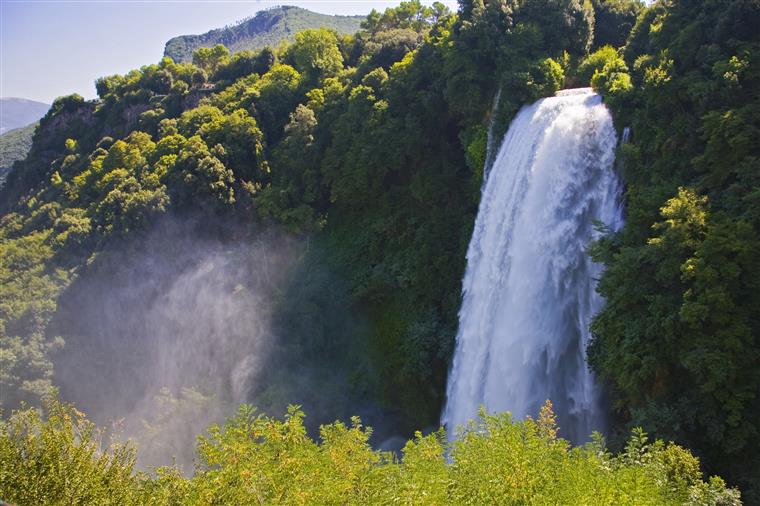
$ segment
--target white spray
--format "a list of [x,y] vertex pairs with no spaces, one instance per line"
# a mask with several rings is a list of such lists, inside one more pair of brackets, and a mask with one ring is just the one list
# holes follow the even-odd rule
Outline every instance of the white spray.
[[523,108],[510,125],[486,182],[468,252],[455,355],[447,389],[447,402],[441,419],[452,435],[455,427],[475,417],[481,404],[490,412],[510,411],[515,417],[535,416],[546,399],[553,401],[563,436],[575,442],[583,441],[594,430],[602,430],[604,418],[599,394],[585,360],[591,319],[604,302],[594,289],[602,267],[591,261],[585,249],[597,235],[593,223],[598,220],[616,231],[622,223],[620,182],[613,170],[616,138],[610,114],[599,97],[589,89],[567,90]]

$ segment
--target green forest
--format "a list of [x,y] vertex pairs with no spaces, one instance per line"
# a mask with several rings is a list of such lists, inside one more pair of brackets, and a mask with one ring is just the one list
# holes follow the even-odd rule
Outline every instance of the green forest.
[[[28,157],[15,163],[0,192],[0,499],[16,504],[738,504],[760,504],[760,132],[760,0],[543,0],[460,0],[458,12],[412,0],[367,17],[353,36],[322,28],[298,32],[290,44],[232,53],[223,45],[195,50],[191,62],[162,61],[96,80],[97,100],[72,95],[58,98],[36,128]],[[597,288],[608,302],[593,321],[588,363],[608,393],[612,432],[577,448],[564,441],[549,404],[531,420],[483,413],[451,442],[438,426],[456,333],[467,247],[479,204],[490,124],[499,139],[521,107],[565,88],[592,86],[610,107],[618,134],[631,133],[618,149],[616,165],[624,182],[625,226],[589,246],[589,253],[606,267]],[[215,394],[231,405],[242,387],[248,404],[218,415],[210,427],[191,427],[198,435],[191,468],[135,466],[142,454],[158,448],[111,441],[117,432],[106,427],[113,412],[98,411],[109,399],[122,398],[124,414],[141,406],[143,392],[162,389],[141,368],[154,359],[143,309],[168,304],[160,291],[210,251],[217,265],[238,265],[219,280],[220,291],[253,303],[268,328],[256,332],[269,357],[257,367],[257,387],[217,384],[214,368],[193,367],[193,382],[162,391],[140,425],[158,441],[187,420],[208,414]],[[219,328],[233,336],[247,334],[245,307],[238,312],[219,311]],[[226,360],[237,348],[189,338],[182,348]],[[385,452],[378,443],[398,434],[406,442],[401,452]],[[129,381],[145,386],[140,392],[120,390]],[[196,316],[172,312],[177,325]],[[199,303],[214,310],[214,291]]]

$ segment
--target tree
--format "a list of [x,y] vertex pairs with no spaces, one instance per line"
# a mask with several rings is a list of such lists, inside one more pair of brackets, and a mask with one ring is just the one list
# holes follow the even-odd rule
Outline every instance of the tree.
[[260,75],[264,75],[273,67],[276,62],[276,56],[273,50],[269,47],[265,47],[260,51],[256,57],[253,70]]
[[401,60],[405,55],[419,47],[422,43],[423,37],[417,32],[408,28],[403,29],[399,28],[395,28],[375,33],[367,40],[362,39],[360,43],[362,46],[361,50],[363,59],[366,59],[364,66],[371,68],[382,67],[388,70],[395,63]]
[[193,54],[192,63],[209,74],[213,74],[221,66],[228,62],[230,53],[228,49],[223,44],[218,44],[212,48],[202,47],[196,50]]
[[102,77],[98,78],[95,82],[96,91],[99,97],[103,100],[108,95],[115,92],[119,87],[123,85],[125,81],[123,77],[119,75],[111,75],[113,76]]
[[314,146],[317,120],[313,111],[300,103],[294,111],[284,129],[285,135],[274,154],[273,165],[277,168],[272,177],[272,184],[264,189],[257,201],[259,215],[274,218],[295,230],[307,229],[316,225],[321,197],[320,179],[317,154]]
[[202,124],[197,131],[208,146],[224,146],[224,152],[220,159],[237,177],[252,181],[263,182],[267,178],[268,168],[264,154],[264,140],[263,135],[255,119],[242,109],[237,109],[228,115],[220,116]]
[[282,128],[288,120],[288,116],[303,97],[299,91],[302,81],[302,75],[290,65],[276,64],[254,84],[253,88],[258,95],[254,100],[258,125],[265,134],[266,141],[273,145],[282,137]]
[[[233,171],[228,169],[208,147],[200,136],[194,135],[187,140],[180,150],[175,163],[170,169],[166,177],[169,184],[169,193],[173,203],[179,207],[194,206],[203,206],[213,209],[223,208],[235,202],[233,184],[235,180]],[[217,154],[222,155],[217,149]]]
[[191,81],[193,86],[201,86],[206,83],[208,78],[206,72],[202,69],[198,69],[192,73]]
[[634,26],[639,15],[645,7],[643,2],[639,0],[592,0],[595,21],[593,43],[592,49],[597,49],[607,45],[618,48],[623,46]]
[[519,7],[516,17],[518,23],[534,23],[543,36],[543,42],[541,46],[551,55],[555,56],[566,50],[571,54],[582,56],[587,54],[592,44],[594,29],[594,11],[590,3],[583,0],[525,0]]
[[288,50],[297,69],[304,74],[313,82],[333,75],[343,67],[343,57],[338,47],[338,40],[334,32],[322,28],[302,31],[296,34],[295,42]]
[[432,6],[425,6],[418,0],[401,1],[398,7],[388,8],[381,14],[374,9],[360,27],[373,35],[379,32],[397,29],[409,29],[421,34],[435,23],[451,14],[450,9],[440,2],[434,2]]
[[586,85],[590,84],[594,75],[603,71],[606,65],[609,71],[612,67],[607,65],[611,62],[622,62],[621,68],[625,67],[625,63],[614,47],[608,45],[599,49],[582,60],[577,69],[576,74],[579,84]]

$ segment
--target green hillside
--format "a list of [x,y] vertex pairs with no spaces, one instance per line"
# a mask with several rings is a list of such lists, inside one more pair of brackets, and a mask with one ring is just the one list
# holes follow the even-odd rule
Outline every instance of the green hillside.
[[364,16],[351,16],[325,15],[294,6],[282,6],[260,11],[255,15],[234,25],[210,31],[200,35],[185,35],[172,38],[167,42],[164,54],[177,62],[187,62],[191,60],[193,52],[200,47],[212,47],[218,44],[224,44],[232,53],[244,50],[257,50],[267,46],[275,47],[283,41],[292,41],[295,33],[308,28],[323,28],[332,29],[340,33],[351,34],[357,31]]
[[0,185],[12,167],[13,163],[26,157],[32,145],[32,138],[38,123],[38,121],[27,126],[8,131],[0,136]]

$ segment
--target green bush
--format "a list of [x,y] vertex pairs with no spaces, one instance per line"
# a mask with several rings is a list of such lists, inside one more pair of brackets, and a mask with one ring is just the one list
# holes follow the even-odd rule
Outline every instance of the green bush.
[[425,436],[418,432],[399,455],[373,450],[367,442],[372,431],[354,417],[349,426],[339,421],[320,428],[319,442],[306,435],[303,412],[291,406],[283,420],[257,414],[250,406],[241,406],[237,414],[222,425],[213,425],[199,440],[196,474],[186,479],[174,468],[161,468],[150,474],[134,472],[135,451],[128,445],[114,444],[103,447],[103,434],[76,409],[51,395],[45,399],[44,418],[36,409],[19,410],[0,426],[0,497],[21,506],[35,504],[335,504],[610,504],[666,504],[740,505],[738,492],[727,488],[719,478],[702,481],[698,460],[681,447],[659,441],[650,444],[642,430],[635,431],[623,453],[611,456],[599,435],[584,447],[573,448],[560,437],[548,401],[537,420],[514,421],[510,415],[481,415],[461,430],[455,443],[449,443],[443,429]]
[[42,414],[37,410],[30,408],[14,412],[9,419],[0,421],[0,499],[19,505],[58,505],[91,504],[113,505],[136,504],[137,479],[134,473],[135,452],[130,446],[116,443],[105,446],[105,433],[72,406],[58,401],[56,395],[49,395],[44,400]]

